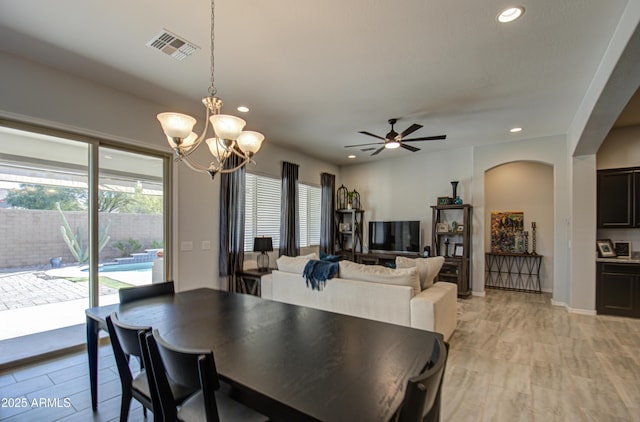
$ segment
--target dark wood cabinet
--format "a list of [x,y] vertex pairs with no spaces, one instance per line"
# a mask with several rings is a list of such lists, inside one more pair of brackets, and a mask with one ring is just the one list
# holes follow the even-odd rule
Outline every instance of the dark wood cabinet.
[[605,314],[640,318],[640,264],[636,263],[621,263],[597,262],[597,268],[596,291],[596,309],[598,314]]
[[597,174],[597,222],[598,228],[625,228],[640,227],[640,169],[632,168],[628,169],[599,170]]
[[412,254],[414,253],[374,253],[370,252],[368,253],[362,253],[356,254],[356,262],[361,264],[370,265],[380,265],[390,267],[394,267],[395,265],[396,257],[401,256],[411,258],[417,258],[421,257],[418,253]]
[[634,223],[634,227],[640,228],[640,171],[634,171],[634,194],[633,209]]
[[434,256],[445,256],[445,262],[438,276],[438,280],[456,283],[458,287],[458,296],[467,296],[471,294],[470,278],[471,254],[471,238],[472,206],[468,204],[432,205],[432,252]]

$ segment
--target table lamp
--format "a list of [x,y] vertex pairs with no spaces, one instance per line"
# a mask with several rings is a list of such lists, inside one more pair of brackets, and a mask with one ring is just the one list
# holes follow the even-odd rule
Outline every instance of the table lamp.
[[261,252],[257,257],[257,267],[259,271],[267,271],[269,267],[269,257],[267,252],[273,251],[272,238],[270,237],[258,237],[254,239],[254,243],[253,252]]

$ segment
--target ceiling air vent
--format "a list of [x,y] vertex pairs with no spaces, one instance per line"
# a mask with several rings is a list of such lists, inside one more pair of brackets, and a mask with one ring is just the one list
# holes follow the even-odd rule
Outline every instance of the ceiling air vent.
[[183,60],[196,51],[199,47],[164,29],[145,45],[158,50],[170,56],[179,61]]

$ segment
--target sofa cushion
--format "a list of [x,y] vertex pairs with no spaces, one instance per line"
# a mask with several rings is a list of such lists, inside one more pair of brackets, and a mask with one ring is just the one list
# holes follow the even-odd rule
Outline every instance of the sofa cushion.
[[387,284],[396,285],[403,285],[411,287],[416,295],[421,292],[419,276],[415,266],[411,268],[393,269],[377,265],[369,265],[359,264],[349,261],[340,261],[340,265],[339,278]]
[[302,256],[292,257],[284,255],[277,259],[277,266],[279,271],[289,272],[298,274],[302,275],[305,267],[308,261],[312,259],[317,259],[317,254],[312,253],[307,255]]
[[434,279],[440,270],[444,262],[444,257],[440,256],[427,258],[411,258],[399,256],[396,259],[396,268],[407,268],[416,267],[420,278],[421,291],[422,290],[429,288],[433,285]]

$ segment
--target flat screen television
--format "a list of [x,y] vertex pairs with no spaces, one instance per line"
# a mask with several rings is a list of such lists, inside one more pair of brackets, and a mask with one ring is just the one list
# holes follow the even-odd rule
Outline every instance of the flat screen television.
[[420,252],[420,221],[369,221],[369,237],[368,248],[370,252],[416,253]]

